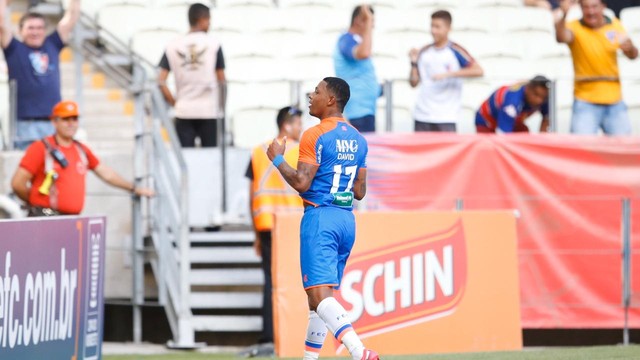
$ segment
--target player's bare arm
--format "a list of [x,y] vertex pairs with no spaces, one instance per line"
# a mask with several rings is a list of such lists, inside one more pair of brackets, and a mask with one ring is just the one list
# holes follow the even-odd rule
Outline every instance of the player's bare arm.
[[361,200],[365,197],[367,188],[366,187],[366,183],[367,169],[365,168],[359,168],[358,173],[353,186],[354,195],[355,199],[360,200]]
[[560,2],[561,16],[555,20],[556,40],[559,43],[564,43],[569,44],[573,42],[574,36],[573,32],[566,28],[566,16],[572,4],[572,0],[561,0]]
[[8,47],[13,37],[11,26],[8,21],[8,0],[0,0],[0,38],[2,49]]
[[[302,162],[298,162],[297,169],[293,168],[284,161],[279,164],[277,168],[290,186],[300,193],[302,193],[308,190],[318,169],[317,165],[310,164]],[[274,139],[267,149],[267,156],[272,162],[278,155],[283,156],[286,146],[287,137],[284,137],[281,145],[276,138]]]
[[73,29],[80,17],[80,6],[81,0],[71,0],[66,10],[64,15],[60,21],[57,26],[57,30],[60,37],[63,43],[67,43],[70,38]]

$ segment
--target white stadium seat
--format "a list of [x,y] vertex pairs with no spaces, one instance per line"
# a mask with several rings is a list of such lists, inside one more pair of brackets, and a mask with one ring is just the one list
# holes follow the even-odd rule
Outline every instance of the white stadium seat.
[[136,4],[113,4],[101,8],[96,16],[98,25],[119,38],[124,44],[128,44],[133,35],[144,27],[145,22],[139,20],[146,18],[149,9],[143,6]]
[[313,9],[324,8],[332,8],[338,5],[341,2],[338,0],[278,0],[278,6],[283,9],[298,8],[309,8]]
[[168,43],[181,34],[174,31],[164,30],[150,30],[148,31],[140,31],[133,36],[131,40],[131,46],[132,50],[139,54],[146,60],[152,64],[157,65],[160,61]]
[[261,108],[277,107],[279,108],[292,104],[290,83],[286,81],[263,82],[259,83],[255,82],[240,82],[228,81],[228,88],[227,105],[226,109],[227,113],[232,114],[239,110]]
[[637,7],[632,7],[623,9],[620,14],[620,18],[626,30],[630,33],[636,33],[640,32],[640,6],[635,6]]
[[215,0],[216,7],[219,9],[236,8],[243,8],[247,10],[257,7],[258,8],[270,8],[274,7],[274,0]]
[[275,120],[276,112],[281,106],[278,104],[273,107],[267,108],[246,109],[238,111],[231,115],[230,120],[231,120],[230,129],[233,135],[234,142],[234,146],[244,148],[252,148],[262,143],[272,139],[277,135],[277,126]]
[[524,7],[519,8],[506,8],[496,10],[496,18],[499,19],[499,26],[502,33],[513,35],[515,33],[519,34],[524,33],[539,32],[551,34],[555,34],[553,17],[551,12],[542,8]]

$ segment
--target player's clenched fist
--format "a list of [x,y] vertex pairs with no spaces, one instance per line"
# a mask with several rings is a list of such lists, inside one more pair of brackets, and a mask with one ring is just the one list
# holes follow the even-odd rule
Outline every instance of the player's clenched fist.
[[269,159],[269,160],[273,161],[274,158],[278,155],[283,155],[285,150],[286,146],[287,137],[285,136],[281,145],[278,141],[276,137],[269,146],[267,150],[267,155]]

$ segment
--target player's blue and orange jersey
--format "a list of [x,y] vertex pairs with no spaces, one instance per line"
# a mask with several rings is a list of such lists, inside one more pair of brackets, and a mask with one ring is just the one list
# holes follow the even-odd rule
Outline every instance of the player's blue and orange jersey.
[[352,187],[360,169],[366,167],[366,158],[368,151],[368,146],[365,138],[342,118],[333,117],[324,119],[317,125],[304,132],[300,144],[299,162],[307,163],[318,166],[317,172],[308,190],[300,195],[305,203],[317,206],[332,206],[352,210],[352,202],[353,196]]
[[525,92],[526,82],[514,85],[501,87],[492,94],[480,107],[476,114],[475,124],[481,126],[485,126],[492,130],[495,130],[507,133],[513,132],[517,123],[523,123],[530,116],[537,111],[540,111],[544,117],[548,116],[549,110],[548,102],[546,102],[539,107],[532,107],[528,105],[525,99]]

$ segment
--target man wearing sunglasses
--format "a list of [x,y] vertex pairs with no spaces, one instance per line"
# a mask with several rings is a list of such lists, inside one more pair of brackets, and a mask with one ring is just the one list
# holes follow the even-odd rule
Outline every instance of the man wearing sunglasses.
[[126,190],[137,196],[154,196],[152,190],[136,186],[123,178],[110,167],[100,162],[88,147],[74,139],[78,126],[79,113],[77,104],[72,101],[62,101],[54,105],[51,116],[51,120],[55,133],[31,144],[27,149],[12,179],[11,185],[17,196],[28,204],[30,216],[77,215],[83,210],[85,197],[85,182],[87,171],[92,170],[101,179],[110,185]]

